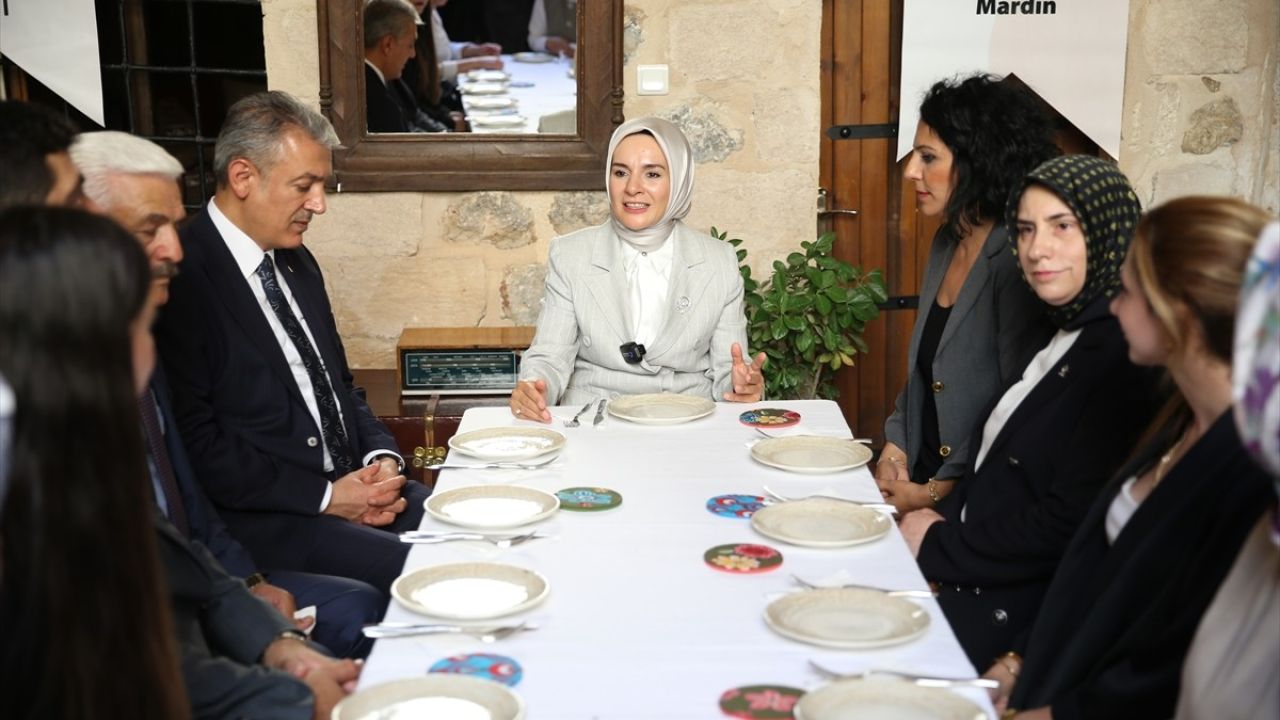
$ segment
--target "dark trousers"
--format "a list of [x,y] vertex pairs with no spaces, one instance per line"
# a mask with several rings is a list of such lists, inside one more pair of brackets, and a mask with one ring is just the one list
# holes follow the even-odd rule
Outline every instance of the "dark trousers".
[[251,554],[262,571],[268,574],[283,570],[336,576],[362,581],[388,596],[391,584],[402,572],[409,545],[399,541],[397,533],[419,528],[430,491],[419,482],[408,481],[401,492],[408,505],[391,524],[376,528],[324,514],[312,516],[284,513],[221,510],[222,516],[232,534]]

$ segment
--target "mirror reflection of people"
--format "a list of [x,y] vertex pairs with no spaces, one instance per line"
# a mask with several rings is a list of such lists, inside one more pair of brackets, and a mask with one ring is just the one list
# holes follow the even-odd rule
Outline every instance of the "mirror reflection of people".
[[575,57],[577,36],[576,25],[578,0],[534,0],[529,23],[528,42],[532,50],[571,58]]
[[[1135,364],[1164,367],[1177,392],[1151,426],[1128,463],[1095,500],[1062,559],[1033,628],[1012,649],[1015,653],[986,672],[1003,683],[997,702],[1022,711],[1017,718],[1067,720],[1174,716],[1183,661],[1197,626],[1241,548],[1274,499],[1272,480],[1245,448],[1232,414],[1232,368],[1237,304],[1251,251],[1270,217],[1260,209],[1233,198],[1191,196],[1172,200],[1149,211],[1141,220],[1122,270],[1123,290],[1111,301]],[[1240,717],[1215,706],[1206,717]],[[1245,631],[1235,617],[1227,624],[1232,634]],[[1272,717],[1249,706],[1243,717]],[[1274,579],[1275,564],[1265,569]]]
[[435,15],[426,10],[427,0],[414,0],[413,5],[418,14],[420,26],[418,30],[414,56],[405,66],[401,79],[408,88],[415,102],[421,110],[451,131],[464,132],[468,130],[460,94],[455,83],[443,80],[436,56],[434,30]]
[[885,424],[886,443],[875,469],[876,482],[887,500],[903,512],[937,504],[965,472],[976,449],[971,442],[982,416],[1001,390],[1016,379],[1027,361],[1054,331],[1044,318],[1042,305],[1019,274],[1001,219],[1011,187],[1033,168],[1059,152],[1052,142],[1052,126],[1032,95],[985,74],[936,83],[924,97],[911,155],[904,170],[904,180],[915,185],[919,213],[945,220],[932,241],[922,283],[919,310],[909,346],[907,382]]
[[364,8],[363,23],[365,66],[366,120],[369,132],[444,132],[449,128],[426,113],[420,108],[411,89],[401,79],[406,66],[416,55],[418,14],[407,0],[368,0]]
[[[502,47],[494,43],[451,42],[437,9],[446,5],[449,0],[426,0],[431,9],[430,14],[431,29],[434,34],[435,46],[442,79],[449,82],[456,82],[458,74],[480,69],[500,70],[503,66],[503,61],[499,56],[502,52]],[[413,0],[419,4],[423,0]]]
[[1042,302],[1057,330],[995,403],[980,430],[972,467],[937,509],[923,508],[904,514],[899,527],[925,578],[939,588],[938,603],[974,666],[986,666],[1032,624],[1056,566],[1093,499],[1120,466],[1157,408],[1157,373],[1132,364],[1121,328],[1107,306],[1120,287],[1120,267],[1142,210],[1135,192],[1116,165],[1092,156],[1074,155],[1051,159],[1030,172],[1011,197],[1006,223],[1023,277]]
[[519,381],[509,403],[515,417],[550,423],[549,404],[574,405],[622,394],[669,392],[737,402],[756,402],[762,397],[764,352],[752,360],[746,356],[746,323],[743,307],[743,286],[734,247],[687,227],[682,221],[691,207],[694,168],[692,150],[681,129],[664,119],[649,117],[628,121],[617,128],[609,144],[606,179],[611,217],[606,223],[554,239],[549,254],[546,289],[533,343],[522,359]]

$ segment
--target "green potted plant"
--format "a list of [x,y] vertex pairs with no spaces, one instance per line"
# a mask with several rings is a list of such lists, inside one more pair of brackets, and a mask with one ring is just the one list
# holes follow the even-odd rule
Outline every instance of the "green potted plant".
[[762,283],[754,279],[746,261],[747,251],[741,247],[743,241],[713,227],[711,234],[735,247],[744,284],[745,309],[751,353],[764,352],[768,359],[765,369],[766,397],[777,399],[821,398],[835,399],[838,393],[833,374],[842,366],[853,366],[856,353],[868,351],[863,336],[866,324],[878,316],[878,305],[888,299],[880,270],[865,271],[832,256],[835,233],[825,233],[814,241],[801,242],[802,252],[793,252],[772,264],[773,274]]

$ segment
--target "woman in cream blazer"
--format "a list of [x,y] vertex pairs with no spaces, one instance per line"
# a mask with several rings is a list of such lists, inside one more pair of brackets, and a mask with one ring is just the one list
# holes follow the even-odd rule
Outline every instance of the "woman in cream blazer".
[[763,391],[763,352],[752,361],[744,360],[746,337],[742,282],[734,247],[683,225],[692,196],[693,164],[691,147],[678,127],[660,118],[642,118],[619,125],[609,145],[607,177],[611,215],[609,222],[554,239],[550,251],[545,293],[533,343],[522,359],[519,382],[511,397],[511,410],[517,417],[550,422],[547,405],[572,405],[625,394],[671,392],[741,402],[759,401]]

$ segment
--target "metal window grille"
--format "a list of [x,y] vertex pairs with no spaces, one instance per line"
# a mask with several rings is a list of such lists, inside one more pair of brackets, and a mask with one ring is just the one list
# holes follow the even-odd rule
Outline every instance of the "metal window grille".
[[[260,0],[95,0],[97,18],[106,128],[130,132],[158,143],[184,164],[183,200],[188,210],[201,207],[217,185],[212,173],[213,147],[228,107],[241,97],[267,89]],[[94,129],[98,125],[30,77],[25,78],[29,99],[60,109],[83,129]]]

